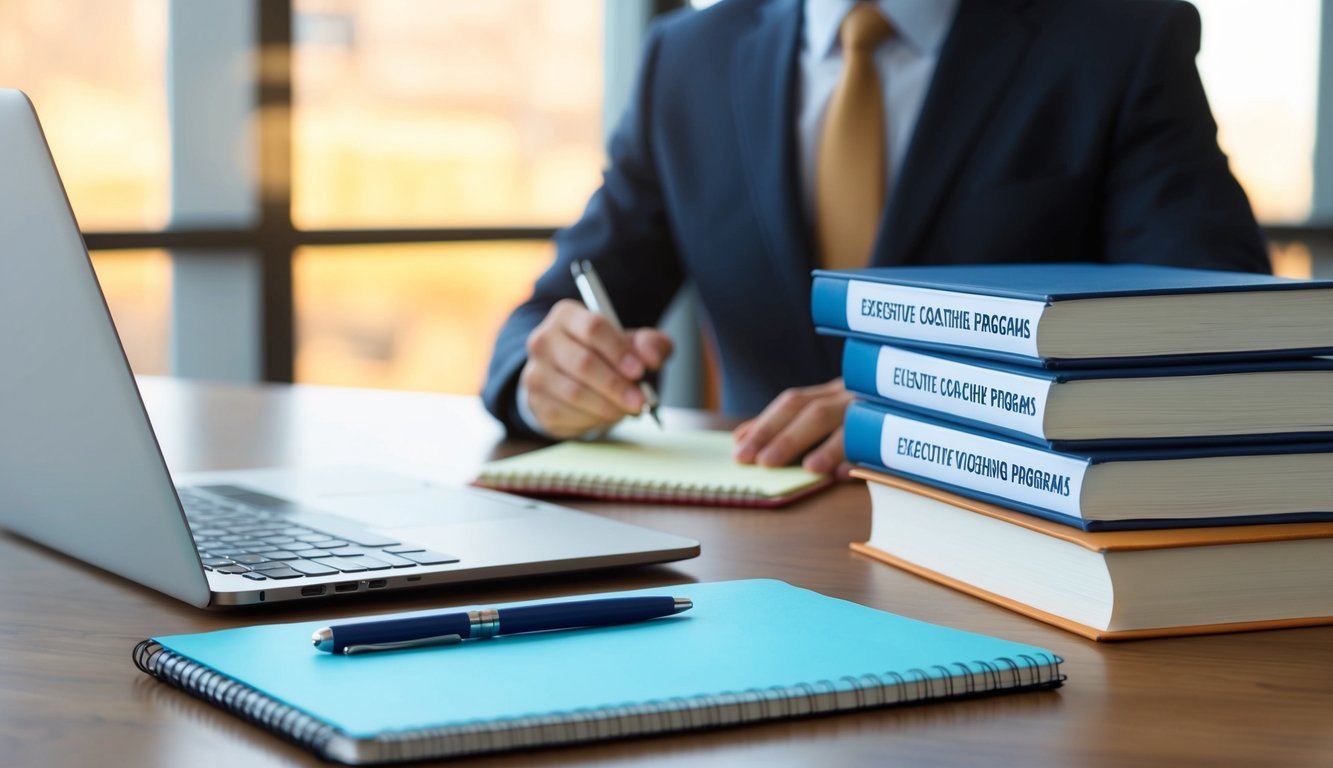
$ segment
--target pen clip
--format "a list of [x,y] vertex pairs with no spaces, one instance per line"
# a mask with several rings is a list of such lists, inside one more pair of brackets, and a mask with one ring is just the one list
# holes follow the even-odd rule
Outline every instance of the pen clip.
[[394,642],[370,644],[349,645],[344,647],[342,654],[349,655],[370,652],[451,645],[462,643],[462,637],[457,634],[446,635]]

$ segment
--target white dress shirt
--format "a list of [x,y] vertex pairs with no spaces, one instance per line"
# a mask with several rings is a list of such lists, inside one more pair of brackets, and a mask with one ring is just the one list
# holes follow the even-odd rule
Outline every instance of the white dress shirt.
[[[892,190],[896,171],[900,167],[936,67],[939,51],[952,24],[959,0],[874,0],[881,12],[898,33],[875,51],[875,62],[884,97],[886,116],[886,179],[888,190]],[[797,97],[797,137],[799,148],[801,188],[805,211],[814,220],[815,172],[819,138],[826,108],[840,78],[843,60],[839,31],[843,19],[858,0],[805,0],[800,51],[800,70]],[[528,391],[521,381],[516,392],[518,414],[529,428],[540,434],[544,434],[531,410]],[[595,429],[583,438],[604,435],[605,429]]]

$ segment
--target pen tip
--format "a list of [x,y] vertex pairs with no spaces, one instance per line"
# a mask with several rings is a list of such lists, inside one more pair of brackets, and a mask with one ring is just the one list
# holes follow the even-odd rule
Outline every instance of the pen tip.
[[680,613],[693,607],[692,599],[684,598],[674,598],[674,613]]
[[654,422],[656,423],[659,429],[664,430],[664,426],[659,414],[657,405],[649,408],[649,413]]

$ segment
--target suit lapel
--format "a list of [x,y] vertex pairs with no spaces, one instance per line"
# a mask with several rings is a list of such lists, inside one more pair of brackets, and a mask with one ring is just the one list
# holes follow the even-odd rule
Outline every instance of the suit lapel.
[[940,52],[938,64],[883,220],[873,261],[877,264],[904,264],[910,259],[937,213],[946,192],[955,183],[958,169],[1000,100],[1011,75],[1026,49],[1031,33],[1015,12],[1005,3],[992,0],[962,0],[952,28]]
[[740,155],[750,195],[775,269],[782,270],[793,298],[808,302],[810,280],[809,271],[813,268],[810,232],[801,204],[795,129],[796,114],[794,106],[801,12],[800,0],[776,0],[756,9],[754,25],[738,38],[733,59],[731,86],[734,118],[738,134]]

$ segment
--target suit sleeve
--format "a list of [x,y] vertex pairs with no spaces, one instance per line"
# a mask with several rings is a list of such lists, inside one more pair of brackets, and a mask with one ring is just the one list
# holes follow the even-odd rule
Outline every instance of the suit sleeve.
[[1107,260],[1155,263],[1180,266],[1259,272],[1271,271],[1264,240],[1243,190],[1230,172],[1226,158],[1216,142],[1217,131],[1195,63],[1200,43],[1200,18],[1192,5],[1174,2],[1166,5],[1147,36],[1112,136],[1111,159],[1106,177],[1104,226]]
[[655,325],[682,282],[682,270],[677,257],[654,154],[654,80],[670,73],[659,73],[662,42],[661,25],[649,31],[629,107],[608,142],[609,164],[600,187],[593,195],[579,221],[555,236],[556,256],[553,264],[536,282],[532,295],[511,314],[497,337],[482,395],[486,408],[504,424],[510,435],[536,437],[519,416],[515,397],[518,376],[527,359],[526,339],[555,303],[566,298],[579,298],[569,268],[573,260],[592,260],[626,328]]

